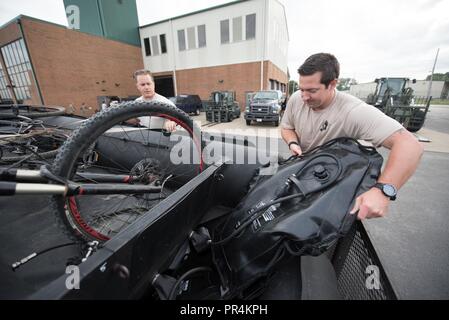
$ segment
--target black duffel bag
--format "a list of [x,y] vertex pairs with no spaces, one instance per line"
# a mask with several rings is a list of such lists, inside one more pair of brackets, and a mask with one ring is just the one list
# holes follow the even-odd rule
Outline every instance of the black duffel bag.
[[356,218],[355,214],[349,214],[357,196],[368,190],[375,184],[380,173],[383,159],[373,147],[363,146],[355,140],[347,138],[338,138],[300,157],[292,158],[279,165],[278,171],[273,176],[256,175],[249,192],[223,223],[214,229],[212,245],[213,260],[220,275],[222,298],[250,298],[257,290],[252,289],[259,280],[267,278],[284,261],[293,256],[306,255],[316,256],[322,254],[340,238],[346,235]]

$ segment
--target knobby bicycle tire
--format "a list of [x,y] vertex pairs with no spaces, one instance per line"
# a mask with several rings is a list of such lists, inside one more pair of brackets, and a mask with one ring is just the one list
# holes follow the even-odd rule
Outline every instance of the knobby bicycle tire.
[[[160,102],[137,102],[127,102],[96,114],[81,125],[69,138],[61,147],[60,150],[53,163],[52,173],[64,179],[73,179],[80,157],[108,132],[130,119],[135,119],[144,116],[153,116],[167,119],[173,121],[186,130],[190,138],[194,143],[201,159],[198,165],[198,172],[202,170],[203,164],[201,156],[201,140],[200,131],[189,116],[184,112],[173,106]],[[80,210],[81,206],[77,206],[74,196],[67,197],[61,196],[53,196],[51,202],[51,206],[56,218],[57,223],[65,230],[72,239],[88,241],[96,240],[102,243],[109,240],[110,236],[99,231],[90,225],[91,221],[89,221],[81,215]]]

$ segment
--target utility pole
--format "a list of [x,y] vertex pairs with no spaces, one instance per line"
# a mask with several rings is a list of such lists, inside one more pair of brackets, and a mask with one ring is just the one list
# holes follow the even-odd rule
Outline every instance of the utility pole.
[[427,93],[427,99],[429,98],[431,90],[433,78],[433,76],[436,64],[438,57],[439,51],[439,47],[437,51],[437,52],[433,66],[430,79]]

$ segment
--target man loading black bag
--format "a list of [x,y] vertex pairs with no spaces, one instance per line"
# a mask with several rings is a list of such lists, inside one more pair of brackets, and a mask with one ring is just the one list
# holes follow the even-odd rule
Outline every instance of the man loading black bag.
[[358,197],[351,213],[358,213],[358,219],[381,217],[387,213],[390,200],[394,200],[397,192],[416,170],[423,151],[423,147],[414,136],[395,120],[389,117],[374,107],[365,103],[356,97],[337,91],[336,87],[340,69],[339,63],[333,55],[326,53],[319,53],[308,57],[298,70],[300,75],[299,82],[299,90],[290,97],[287,108],[281,123],[282,127],[281,132],[283,138],[289,146],[292,153],[299,155],[330,140],[341,137],[348,137],[373,143],[376,147],[381,146],[391,149],[385,168],[374,187]]
[[[215,262],[221,278],[224,297],[252,298],[259,296],[263,299],[297,299],[301,297],[301,271],[300,257],[306,255],[318,256],[348,232],[357,212],[357,219],[381,217],[387,213],[389,201],[395,200],[397,191],[415,171],[423,151],[422,144],[396,121],[373,107],[356,98],[337,91],[336,86],[339,73],[339,63],[333,55],[321,53],[310,56],[299,69],[299,91],[290,97],[282,122],[282,136],[295,156],[304,156],[303,161],[282,167],[274,177],[260,179],[214,236],[213,247]],[[374,149],[361,146],[355,139],[364,140],[391,150],[384,172],[380,172],[382,161]]]

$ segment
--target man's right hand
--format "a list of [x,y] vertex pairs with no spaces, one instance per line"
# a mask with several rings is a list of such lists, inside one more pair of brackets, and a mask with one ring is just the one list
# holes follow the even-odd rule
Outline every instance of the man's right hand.
[[176,130],[177,123],[173,121],[167,120],[166,120],[163,126],[163,129],[169,132],[175,132]]
[[302,150],[300,146],[296,144],[291,144],[290,147],[290,151],[291,151],[293,155],[298,155],[298,156],[302,155]]

